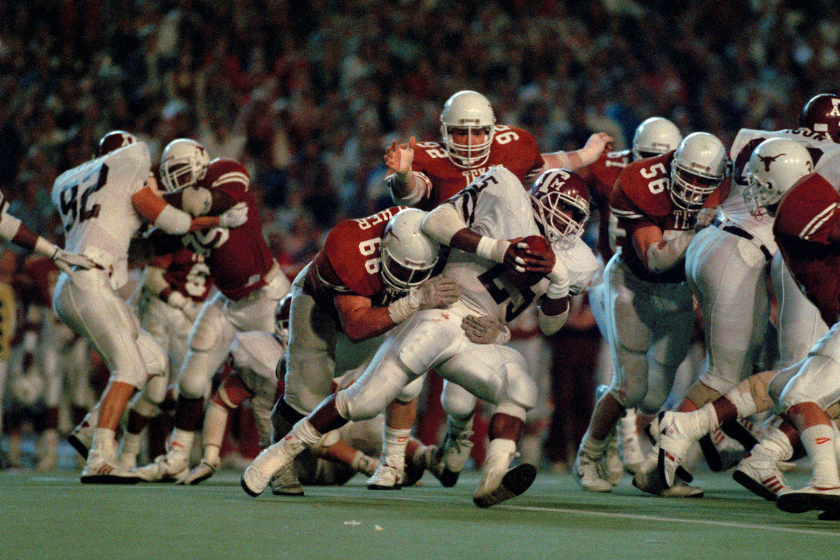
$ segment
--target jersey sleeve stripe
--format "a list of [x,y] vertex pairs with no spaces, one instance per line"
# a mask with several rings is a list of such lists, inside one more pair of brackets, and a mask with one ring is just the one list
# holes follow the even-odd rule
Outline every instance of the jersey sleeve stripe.
[[829,220],[838,208],[838,203],[833,203],[827,207],[810,221],[802,230],[800,234],[800,237],[806,240],[810,240],[813,235]]

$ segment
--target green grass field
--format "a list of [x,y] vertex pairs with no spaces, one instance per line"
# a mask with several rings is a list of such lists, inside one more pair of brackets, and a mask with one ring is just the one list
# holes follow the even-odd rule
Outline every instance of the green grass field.
[[[631,486],[629,475],[609,494],[581,493],[571,476],[541,473],[530,490],[522,496],[486,510],[477,509],[470,500],[479,476],[474,472],[465,473],[455,488],[445,489],[427,472],[421,486],[394,492],[370,492],[359,475],[344,487],[307,487],[305,497],[281,498],[267,493],[258,498],[248,497],[239,486],[239,472],[224,471],[197,487],[150,484],[131,486],[92,486],[79,484],[77,473],[66,471],[41,476],[30,471],[0,471],[0,544],[0,558],[5,560],[62,559],[321,559],[611,559],[812,559],[825,556],[840,547],[840,522],[817,521],[816,512],[797,515],[783,513],[733,482],[728,474],[699,473],[694,482],[707,491],[703,499],[662,499],[643,494]],[[807,474],[793,474],[788,477],[794,488],[806,484]]]

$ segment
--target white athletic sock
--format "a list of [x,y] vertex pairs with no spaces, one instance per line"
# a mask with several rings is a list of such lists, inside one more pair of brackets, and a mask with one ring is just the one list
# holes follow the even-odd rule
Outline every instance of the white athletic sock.
[[386,425],[384,428],[383,449],[382,456],[388,464],[398,469],[404,468],[406,447],[411,435],[411,429],[399,429],[391,428]]
[[176,428],[173,431],[170,441],[170,452],[177,453],[189,454],[193,445],[195,433],[191,431],[187,431]]
[[593,438],[588,430],[583,437],[579,448],[578,453],[584,455],[593,460],[598,460],[603,457],[607,446],[607,440],[597,440]]
[[115,430],[97,427],[94,430],[93,440],[91,446],[91,450],[95,450],[101,453],[109,460],[113,460],[113,457],[116,445],[115,440]]
[[835,488],[840,487],[840,477],[838,473],[837,459],[833,443],[833,430],[829,425],[818,424],[807,428],[800,433],[801,440],[812,463],[812,473],[811,486],[826,488]]
[[707,403],[702,407],[694,411],[679,414],[685,414],[686,422],[680,424],[680,428],[687,428],[685,435],[693,439],[698,440],[705,435],[710,433],[720,426],[720,422],[715,409],[712,403]]
[[789,439],[784,432],[776,428],[772,430],[770,434],[750,451],[750,455],[763,455],[774,462],[779,461],[787,461],[793,456],[793,449]]

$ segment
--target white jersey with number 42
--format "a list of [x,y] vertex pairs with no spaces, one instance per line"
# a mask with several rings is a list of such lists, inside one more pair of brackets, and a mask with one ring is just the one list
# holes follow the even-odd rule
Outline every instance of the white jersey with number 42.
[[111,285],[119,288],[127,282],[127,263],[129,242],[142,223],[142,219],[132,204],[132,196],[143,188],[149,176],[151,162],[148,148],[144,142],[137,142],[85,163],[62,173],[55,181],[52,193],[52,201],[60,213],[65,233],[65,247],[67,251],[89,255],[97,264],[113,266]]
[[[493,167],[463,190],[444,203],[454,206],[469,227],[481,235],[499,239],[514,239],[540,234],[534,217],[529,194],[513,173],[503,167]],[[531,287],[517,288],[508,279],[505,266],[469,253],[453,250],[442,274],[457,281],[462,291],[461,300],[469,307],[479,313],[491,316],[504,324],[513,320],[546,291],[549,282],[545,278]],[[570,293],[575,294],[584,290],[597,269],[597,261],[590,248],[579,238],[571,248],[564,250],[554,249],[557,259],[562,260],[569,270]]]

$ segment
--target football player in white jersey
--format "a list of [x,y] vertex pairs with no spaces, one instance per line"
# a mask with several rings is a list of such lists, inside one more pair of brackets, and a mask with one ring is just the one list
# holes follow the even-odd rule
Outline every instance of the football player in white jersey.
[[[762,207],[754,208],[743,194],[748,184],[749,158],[758,144],[769,138],[783,138],[793,140],[809,148],[816,171],[840,176],[840,166],[828,163],[840,150],[836,140],[840,131],[840,114],[831,115],[836,97],[823,94],[810,100],[803,109],[799,128],[794,130],[766,131],[742,129],[735,138],[730,153],[734,166],[729,194],[719,208],[713,226],[700,231],[689,245],[686,255],[686,273],[689,285],[702,311],[707,355],[707,368],[689,390],[678,410],[685,411],[694,410],[724,394],[745,378],[762,369],[782,368],[799,361],[828,329],[816,308],[797,288],[778,253],[772,230],[774,220]],[[754,434],[735,421],[729,421],[721,429],[700,442],[711,470],[725,470],[733,465],[729,460],[739,458],[738,454],[724,453],[713,442],[723,442],[722,448],[732,448],[736,443],[723,435],[728,434],[747,449],[756,443]],[[767,345],[767,337],[778,333],[779,363],[761,367],[762,350]],[[770,299],[766,279],[769,273],[778,304],[777,333],[770,331]],[[766,171],[779,156],[775,154],[762,160]]]
[[[290,464],[296,454],[320,441],[321,435],[352,420],[371,418],[383,410],[400,392],[403,387],[433,367],[443,378],[465,387],[477,397],[496,406],[489,428],[490,443],[482,477],[473,500],[480,507],[488,507],[521,494],[530,486],[536,475],[536,467],[524,463],[509,470],[524,423],[526,411],[535,405],[536,389],[520,353],[504,345],[472,343],[461,326],[466,316],[489,316],[502,325],[515,317],[536,299],[540,299],[539,324],[546,335],[557,331],[566,320],[571,285],[578,291],[587,285],[597,266],[593,253],[578,239],[582,228],[581,218],[588,214],[588,200],[563,195],[560,188],[568,181],[583,181],[563,169],[548,172],[536,182],[529,196],[511,171],[496,166],[470,184],[466,189],[432,211],[424,222],[424,231],[435,240],[449,245],[454,249],[442,274],[454,280],[462,290],[461,298],[448,308],[423,310],[393,329],[360,379],[349,388],[327,398],[309,415],[297,423],[287,437],[263,451],[243,474],[242,487],[250,495],[260,495],[275,472]],[[507,241],[543,234],[554,246],[549,255],[528,249],[527,243]],[[511,270],[536,272],[528,281],[510,275]]]
[[91,447],[81,477],[82,482],[101,483],[134,483],[138,478],[115,465],[115,431],[129,399],[139,387],[145,385],[149,373],[162,373],[166,366],[166,357],[148,333],[140,329],[134,316],[116,291],[128,281],[128,249],[131,238],[145,221],[169,233],[180,233],[214,227],[235,227],[244,222],[243,209],[234,207],[220,216],[195,218],[167,204],[156,192],[156,181],[150,173],[150,155],[146,143],[134,142],[62,173],[53,184],[52,199],[62,219],[68,250],[86,255],[96,266],[89,269],[76,267],[62,273],[56,286],[53,302],[57,314],[71,329],[90,340],[93,347],[103,358],[111,372],[111,378],[96,409],[98,417]]

